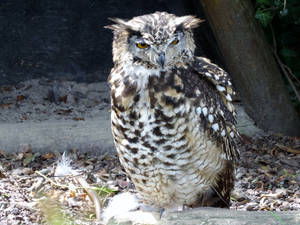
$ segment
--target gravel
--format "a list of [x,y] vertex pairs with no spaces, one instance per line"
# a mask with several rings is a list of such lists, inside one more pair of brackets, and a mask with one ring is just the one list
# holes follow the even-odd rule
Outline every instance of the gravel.
[[[29,144],[13,153],[9,153],[4,149],[0,149],[0,224],[89,224],[96,223],[93,203],[88,196],[78,181],[78,177],[84,178],[96,191],[100,197],[103,208],[107,204],[108,200],[117,193],[126,191],[135,192],[133,185],[122,169],[114,152],[109,154],[97,155],[78,152],[74,149],[65,149],[71,161],[70,166],[80,174],[76,176],[55,176],[58,162],[61,158],[61,153],[55,152],[40,153],[33,151]],[[240,147],[241,157],[237,162],[235,186],[231,196],[231,210],[260,211],[300,211],[300,138],[280,135],[260,135],[243,136],[243,143]],[[51,81],[44,79],[23,82],[15,86],[0,86],[0,123],[22,123],[26,121],[65,120],[73,120],[78,121],[101,116],[101,110],[109,110],[109,104],[108,87],[103,83],[95,83],[87,84],[83,83]]]

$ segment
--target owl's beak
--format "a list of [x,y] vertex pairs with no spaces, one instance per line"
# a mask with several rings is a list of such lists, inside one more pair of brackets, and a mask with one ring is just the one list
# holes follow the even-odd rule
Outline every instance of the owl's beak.
[[159,55],[159,64],[160,64],[162,68],[164,68],[165,60],[165,53],[163,52],[162,51]]

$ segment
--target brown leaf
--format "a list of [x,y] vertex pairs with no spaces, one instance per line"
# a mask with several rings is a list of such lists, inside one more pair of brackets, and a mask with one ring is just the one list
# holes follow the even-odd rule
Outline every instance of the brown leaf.
[[52,153],[48,153],[41,156],[43,157],[41,158],[48,159],[54,158],[54,154]]
[[6,153],[2,150],[0,150],[0,156],[2,157],[6,157]]
[[62,102],[67,103],[67,95],[66,95],[59,97],[59,101]]
[[0,107],[3,108],[10,108],[11,105],[12,107],[12,103],[8,103],[4,104],[0,104]]
[[26,114],[23,114],[22,116],[22,120],[27,120],[28,118]]
[[12,91],[13,87],[12,89],[12,86],[4,86],[0,87],[0,92],[5,92]]
[[241,134],[241,137],[244,144],[251,144],[252,143],[251,138],[245,135]]
[[84,118],[80,117],[73,117],[73,120],[77,121],[81,121],[86,120]]
[[76,192],[72,190],[72,192],[71,190],[69,196],[74,198],[75,196],[76,198]]
[[82,199],[86,199],[88,195],[85,193],[81,193],[80,196]]
[[6,178],[6,176],[0,169],[0,178]]
[[25,96],[23,95],[18,95],[17,97],[17,101],[21,101],[25,99]]
[[275,146],[274,149],[273,147],[270,151],[270,154],[273,156],[278,157],[278,152]]

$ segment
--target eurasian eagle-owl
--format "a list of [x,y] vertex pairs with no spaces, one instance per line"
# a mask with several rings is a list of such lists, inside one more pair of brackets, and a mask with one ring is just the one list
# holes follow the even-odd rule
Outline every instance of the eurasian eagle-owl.
[[205,206],[228,207],[230,199],[229,195],[233,185],[233,161],[238,155],[236,141],[239,137],[235,124],[235,110],[232,104],[233,89],[230,78],[226,72],[205,58],[194,56],[195,45],[192,30],[202,21],[192,16],[179,17],[165,12],[156,12],[152,14],[135,17],[128,21],[117,19],[111,19],[115,24],[106,27],[113,30],[113,59],[114,65],[108,79],[111,89],[111,123],[114,140],[121,164],[132,180],[143,201],[161,208],[171,208],[181,206]]

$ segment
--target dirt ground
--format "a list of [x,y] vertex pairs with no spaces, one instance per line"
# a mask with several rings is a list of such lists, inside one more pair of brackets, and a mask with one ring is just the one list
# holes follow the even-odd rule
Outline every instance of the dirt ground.
[[[133,185],[122,169],[114,152],[103,154],[93,154],[75,149],[65,149],[67,156],[66,161],[62,160],[62,154],[56,151],[46,152],[37,152],[29,144],[10,152],[0,148],[0,224],[95,224],[95,210],[94,205],[79,179],[84,178],[98,195],[103,209],[111,197],[121,192],[127,191],[134,192]],[[240,148],[241,154],[241,159],[237,161],[235,187],[231,197],[231,210],[264,211],[291,211],[300,210],[300,138],[277,135],[264,135],[259,131],[254,130],[243,137],[243,144]],[[6,123],[17,123],[50,121],[82,121],[102,116],[104,111],[109,112],[109,104],[108,87],[103,83],[93,83],[89,84],[70,82],[55,82],[44,79],[23,82],[15,86],[0,86],[0,125]],[[240,125],[241,129],[247,125]],[[76,175],[71,172],[76,170]],[[70,166],[73,170],[69,171]]]

